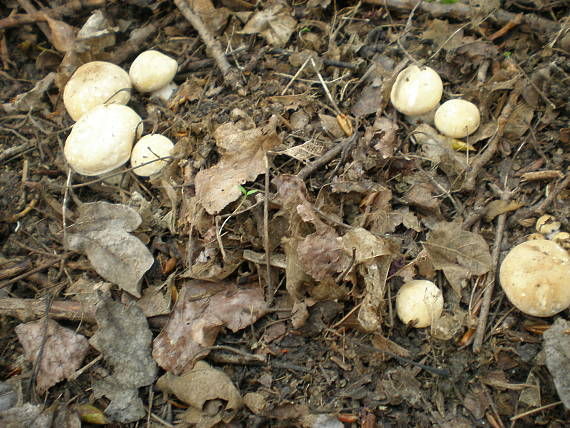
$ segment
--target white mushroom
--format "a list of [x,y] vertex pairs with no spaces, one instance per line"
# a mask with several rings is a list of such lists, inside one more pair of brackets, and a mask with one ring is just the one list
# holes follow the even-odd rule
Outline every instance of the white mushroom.
[[442,292],[433,282],[426,280],[413,280],[404,284],[399,290],[396,299],[396,308],[398,316],[404,324],[413,323],[414,327],[421,328],[429,326],[441,316],[444,302]]
[[512,248],[503,261],[500,270],[500,284],[511,303],[521,311],[529,315],[540,317],[548,317],[558,313],[570,306],[570,256],[566,250],[554,242],[542,239],[524,242]]
[[126,105],[130,99],[131,81],[127,72],[116,65],[108,62],[100,61],[94,61],[82,65],[75,72],[65,86],[63,94],[63,100],[67,111],[73,120],[77,121],[86,113],[96,107],[105,103],[110,104],[119,104]]
[[150,50],[140,53],[130,66],[129,74],[134,87],[140,92],[156,92],[160,98],[169,97],[173,90],[176,86],[170,85],[171,89],[168,94],[165,95],[158,92],[168,87],[175,75],[178,67],[176,60],[155,50]]
[[150,176],[156,174],[167,164],[167,160],[154,160],[170,156],[174,145],[171,140],[164,136],[159,134],[153,134],[142,137],[135,145],[131,154],[131,164],[134,173],[140,176]]
[[411,65],[399,73],[391,90],[390,98],[393,105],[398,111],[406,115],[414,116],[423,115],[430,112],[436,108],[441,99],[443,91],[443,83],[437,72],[427,66],[419,67],[415,65]]
[[479,126],[480,122],[480,115],[479,110],[476,105],[468,101],[460,99],[454,99],[445,102],[436,111],[434,120],[436,128],[444,135],[454,138],[463,138],[475,132]]
[[65,143],[64,154],[70,166],[78,173],[89,176],[100,175],[119,167],[128,161],[135,138],[142,134],[142,121],[138,114],[126,106],[114,104],[109,105],[100,105],[81,117],[73,127]]

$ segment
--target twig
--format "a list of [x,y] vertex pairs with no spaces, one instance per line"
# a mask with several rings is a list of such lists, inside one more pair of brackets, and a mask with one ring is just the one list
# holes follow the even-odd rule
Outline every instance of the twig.
[[[35,299],[7,298],[2,298],[0,301],[0,315],[13,317],[23,321],[37,319],[45,314],[45,305],[42,301]],[[66,300],[54,300],[49,310],[49,317],[55,319],[63,319],[73,321],[81,321],[89,323],[95,323],[95,313],[96,307],[93,305],[87,305],[79,302]]]
[[237,91],[238,95],[245,96],[246,92],[241,83],[239,73],[229,63],[223,51],[220,43],[211,33],[200,17],[193,10],[187,0],[174,0],[175,4],[182,14],[190,23],[198,33],[200,37],[206,46],[207,51],[211,57],[215,60],[218,67],[222,73],[224,80],[228,86]]
[[[470,20],[474,11],[468,4],[458,2],[453,4],[442,4],[438,2],[423,2],[418,8],[434,17],[439,17],[443,16],[463,20]],[[560,31],[561,26],[557,23],[547,19],[542,18],[532,14],[523,14],[522,23],[532,29],[534,34],[543,34],[556,33]],[[394,9],[407,10],[411,10],[422,0],[364,0],[365,3],[373,4]],[[493,15],[495,21],[498,25],[503,26],[516,19],[516,14],[498,8]]]
[[318,159],[303,168],[297,175],[302,181],[312,174],[321,167],[327,164],[333,160],[337,156],[342,152],[344,148],[350,145],[358,138],[360,134],[359,132],[355,132],[352,136],[345,139],[340,143],[335,146],[323,155]]
[[265,176],[264,185],[265,189],[264,200],[264,206],[263,219],[264,217],[263,232],[266,268],[266,279],[267,283],[266,292],[266,301],[268,306],[271,306],[274,297],[275,289],[271,273],[271,249],[269,235],[269,195],[270,173],[268,155],[266,152],[265,159]]
[[474,158],[470,169],[467,173],[465,181],[462,186],[463,190],[471,192],[475,189],[477,182],[477,178],[480,171],[493,157],[496,153],[498,149],[500,141],[504,133],[505,126],[511,114],[514,109],[524,87],[520,79],[518,80],[508,99],[507,103],[503,109],[497,123],[497,129],[489,142],[487,149]]
[[519,419],[536,413],[559,405],[562,404],[562,401],[557,401],[552,403],[538,407],[539,408],[532,409],[511,417],[511,421],[515,421]]
[[35,273],[45,269],[59,262],[60,262],[61,258],[57,258],[53,260],[52,260],[41,265],[29,271],[11,279],[0,283],[0,289],[6,286],[16,282],[29,276]]
[[17,146],[10,147],[1,153],[0,154],[0,164],[7,160],[12,158],[25,152],[33,148],[36,144],[29,142],[28,143],[24,143]]

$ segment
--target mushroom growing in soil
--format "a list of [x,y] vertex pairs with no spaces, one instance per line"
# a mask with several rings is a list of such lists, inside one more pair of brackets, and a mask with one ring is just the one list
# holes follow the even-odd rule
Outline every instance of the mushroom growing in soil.
[[136,112],[127,106],[115,104],[108,105],[100,105],[81,117],[74,125],[65,143],[64,154],[71,168],[80,174],[90,176],[101,175],[119,167],[129,160],[134,140],[142,134],[142,120]]
[[436,110],[434,119],[436,127],[443,135],[454,138],[463,138],[475,132],[479,126],[480,122],[480,115],[478,107],[474,104],[468,101],[460,99],[454,99],[445,102]]
[[138,55],[131,65],[129,72],[130,77],[134,87],[140,92],[146,93],[151,92],[153,96],[156,96],[166,101],[176,88],[175,84],[171,83],[177,71],[178,65],[176,60],[160,52],[153,50],[148,50]]
[[413,280],[404,284],[399,290],[396,299],[396,308],[398,316],[402,322],[406,324],[413,323],[413,326],[419,328],[428,327],[441,316],[444,302],[442,292],[433,282],[426,280]]
[[443,83],[437,72],[426,66],[419,67],[415,65],[411,65],[400,72],[391,90],[390,98],[393,105],[397,110],[405,115],[412,116],[424,115],[431,112],[438,106],[442,96],[443,90]]
[[142,137],[135,145],[131,154],[131,164],[134,173],[140,176],[151,176],[157,174],[167,163],[167,159],[155,160],[170,156],[174,145],[171,140],[164,136],[159,134],[152,134]]
[[82,65],[75,72],[69,80],[64,88],[63,97],[64,104],[68,113],[74,121],[78,120],[86,113],[96,107],[103,104],[117,104],[126,105],[130,99],[131,81],[127,72],[118,66],[112,63],[101,61],[94,61]]
[[570,306],[570,256],[566,250],[554,242],[542,239],[524,242],[512,248],[503,261],[500,270],[500,283],[510,302],[522,312],[529,315],[540,317],[547,317],[557,314]]

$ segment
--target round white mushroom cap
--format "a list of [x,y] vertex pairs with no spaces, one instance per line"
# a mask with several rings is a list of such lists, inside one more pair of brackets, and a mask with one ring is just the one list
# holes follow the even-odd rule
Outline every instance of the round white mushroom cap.
[[419,67],[415,65],[411,65],[400,72],[391,90],[390,98],[393,105],[398,111],[406,115],[421,115],[429,112],[437,106],[441,99],[443,91],[443,83],[437,72],[427,66]]
[[529,315],[540,317],[548,317],[558,313],[570,306],[570,256],[566,250],[554,242],[545,239],[526,241],[512,248],[503,261],[500,270],[500,283],[510,302],[522,312]]
[[63,94],[63,100],[67,111],[73,120],[77,121],[86,113],[99,105],[105,104],[119,104],[126,105],[130,99],[131,81],[128,73],[118,66],[112,63],[101,61],[94,61],[82,65],[75,72],[65,86]]
[[[171,140],[164,136],[159,134],[152,134],[142,137],[135,145],[131,154],[131,164],[134,173],[140,176],[150,176],[156,174],[167,164],[167,160],[157,160],[151,163],[147,163],[157,159],[170,156],[174,145]],[[143,164],[147,165],[139,166]]]
[[468,101],[460,99],[454,99],[445,102],[438,108],[435,114],[435,123],[436,127],[443,135],[454,138],[463,138],[475,132],[479,126],[480,122],[480,115],[479,110],[476,105]]
[[414,327],[421,328],[429,326],[441,316],[444,302],[442,292],[433,282],[426,280],[413,280],[404,284],[399,290],[396,299],[396,308],[398,316],[402,322],[407,323],[414,322]]
[[160,52],[153,50],[149,50],[139,54],[130,67],[129,74],[134,87],[140,92],[152,92],[162,88],[172,81],[176,73],[178,66],[176,60]]
[[142,120],[136,112],[127,106],[115,104],[98,106],[83,116],[74,125],[65,143],[64,154],[70,166],[78,173],[89,176],[100,175],[119,167],[128,161],[135,138],[142,134]]

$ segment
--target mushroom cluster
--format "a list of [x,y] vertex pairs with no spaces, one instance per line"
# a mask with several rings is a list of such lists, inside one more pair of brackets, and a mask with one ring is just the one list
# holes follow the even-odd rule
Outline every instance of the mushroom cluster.
[[443,83],[437,72],[427,66],[419,67],[415,65],[410,65],[399,73],[391,90],[390,98],[392,104],[396,110],[402,113],[412,120],[419,119],[428,122],[432,122],[432,117],[436,127],[441,134],[453,138],[464,138],[474,133],[480,125],[480,113],[476,105],[463,99],[451,99],[439,106],[443,92]]
[[178,66],[175,60],[157,51],[151,50],[142,53],[135,59],[128,73],[118,66],[109,62],[95,61],[87,63],[79,67],[67,83],[63,92],[64,105],[71,118],[76,121],[65,143],[64,155],[71,168],[79,174],[90,176],[101,175],[116,169],[126,163],[130,158],[136,174],[143,176],[156,175],[166,164],[165,158],[171,155],[173,144],[168,138],[158,134],[146,136],[133,148],[135,141],[141,137],[143,129],[142,120],[138,114],[126,105],[130,101],[132,87],[143,93],[151,92],[166,101],[176,87],[172,82]]

